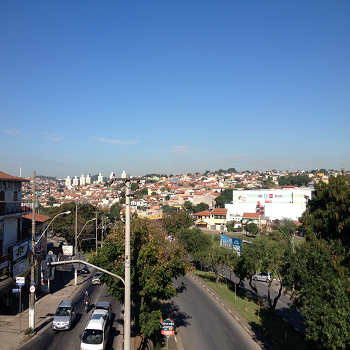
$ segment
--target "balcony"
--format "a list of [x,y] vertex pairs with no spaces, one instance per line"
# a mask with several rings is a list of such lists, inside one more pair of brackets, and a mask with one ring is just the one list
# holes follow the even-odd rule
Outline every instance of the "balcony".
[[29,202],[28,200],[23,200],[21,201],[0,201],[0,217],[9,216],[15,216],[19,214],[23,215],[32,212],[31,208],[27,206]]

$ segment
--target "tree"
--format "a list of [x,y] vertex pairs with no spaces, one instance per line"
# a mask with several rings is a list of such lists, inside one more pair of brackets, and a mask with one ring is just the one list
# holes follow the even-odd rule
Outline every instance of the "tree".
[[315,196],[308,202],[307,207],[300,220],[304,226],[306,232],[305,236],[306,240],[305,245],[295,249],[297,253],[292,256],[290,263],[290,268],[286,270],[286,276],[289,280],[288,290],[293,291],[293,306],[299,309],[306,319],[307,337],[317,342],[321,342],[327,349],[346,349],[350,347],[350,254],[349,250],[350,242],[350,194],[349,179],[343,176],[329,177],[329,183],[320,182],[315,185]]
[[226,266],[226,262],[229,261],[228,256],[232,254],[236,254],[236,253],[229,249],[215,245],[212,245],[209,249],[209,251],[205,252],[205,256],[204,260],[206,264],[207,264],[213,269],[216,276],[216,285],[218,285],[219,281],[220,273],[222,274],[224,271]]
[[[183,259],[184,249],[175,242],[171,242],[167,239],[169,234],[160,223],[146,219],[136,219],[131,222],[131,291],[131,300],[135,306],[135,322],[139,325],[143,335],[150,336],[160,330],[160,312],[159,307],[154,307],[159,300],[168,300],[184,291],[185,285],[175,286],[173,279],[186,274],[190,269],[190,263]],[[124,228],[120,224],[107,238],[103,246],[92,259],[92,263],[124,278],[125,272]],[[120,302],[124,303],[124,285],[119,279],[105,275],[104,280],[109,294]],[[158,323],[153,321],[158,318]]]
[[315,194],[311,201],[309,201],[306,211],[303,214],[300,220],[304,226],[308,235],[313,234],[317,237],[329,240],[335,240],[340,239],[343,245],[348,249],[350,248],[350,177],[340,176],[335,177],[331,176],[328,184],[322,181],[315,184]]
[[268,284],[268,301],[271,318],[274,313],[278,300],[281,295],[282,289],[284,285],[284,278],[286,266],[286,262],[289,261],[289,257],[291,253],[291,245],[289,239],[284,239],[281,234],[277,240],[275,235],[268,238],[259,238],[255,240],[253,245],[249,245],[243,246],[241,254],[234,268],[235,275],[239,277],[241,281],[246,278],[249,280],[249,285],[256,294],[257,298],[260,304],[259,294],[255,283],[253,281],[253,276],[261,271],[266,272],[270,272],[272,276],[275,276],[279,279],[280,283],[277,295],[272,298],[271,290],[273,281],[271,279]]
[[233,190],[231,189],[224,189],[218,197],[216,197],[215,201],[218,207],[223,208],[225,207],[225,204],[231,202],[233,198]]
[[193,220],[191,216],[187,212],[183,210],[179,210],[179,211],[165,215],[162,219],[162,223],[167,232],[171,235],[174,236],[179,229],[184,228],[188,228],[193,225]]
[[193,212],[193,206],[192,202],[188,201],[185,201],[182,207],[182,208],[188,212]]
[[139,184],[137,183],[133,183],[135,182],[131,183],[131,191],[135,191],[135,190],[139,189]]
[[306,320],[306,324],[307,338],[323,345],[327,349],[350,349],[350,291],[349,253],[339,241],[330,243],[326,240],[310,236],[304,246],[296,247],[296,253],[292,255],[289,263],[290,267],[286,271],[286,279],[290,281],[286,288],[292,292],[293,308],[299,309]]
[[205,203],[202,202],[197,205],[193,206],[193,212],[196,213],[207,210],[209,209],[209,205]]
[[178,210],[174,207],[170,206],[166,204],[162,206],[163,213],[173,213],[177,211]]
[[246,225],[246,231],[247,231],[253,235],[257,235],[259,232],[259,227],[254,223],[250,223]]
[[110,208],[110,211],[108,216],[110,217],[108,218],[115,219],[119,220],[120,218],[120,212],[122,208],[121,206],[117,204],[113,204]]
[[203,231],[197,228],[189,229],[182,228],[176,233],[176,237],[179,242],[185,249],[188,254],[195,260],[201,260],[211,246],[212,244],[211,237],[208,235],[203,233]]

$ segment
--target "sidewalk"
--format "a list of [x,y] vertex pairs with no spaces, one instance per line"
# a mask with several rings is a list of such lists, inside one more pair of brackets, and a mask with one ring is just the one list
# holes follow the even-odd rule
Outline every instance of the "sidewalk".
[[[50,323],[53,319],[54,313],[56,308],[62,300],[67,300],[71,299],[74,292],[79,290],[84,280],[81,276],[78,276],[77,287],[75,286],[74,279],[74,274],[65,274],[64,277],[67,281],[56,280],[51,282],[51,294],[42,293],[35,303],[35,332],[39,332],[44,327]],[[0,315],[0,335],[1,339],[0,348],[2,350],[11,350],[16,349],[30,338],[24,334],[24,331],[29,328],[29,311],[28,306],[29,298],[28,293],[22,293],[22,302],[24,310],[20,317],[19,313],[6,315]],[[19,298],[16,298],[12,310],[19,310]]]

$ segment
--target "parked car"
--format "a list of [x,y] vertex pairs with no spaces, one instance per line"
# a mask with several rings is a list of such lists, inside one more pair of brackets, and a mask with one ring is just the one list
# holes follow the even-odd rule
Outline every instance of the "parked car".
[[97,273],[96,271],[92,278],[92,284],[101,284],[101,282],[102,272],[98,271]]
[[84,274],[89,274],[90,272],[89,268],[90,267],[86,266],[80,270],[78,270],[79,273]]
[[76,310],[75,303],[72,301],[62,301],[58,307],[55,313],[53,321],[53,330],[70,330],[75,322],[76,322]]
[[105,310],[108,312],[108,316],[109,320],[111,320],[112,314],[112,306],[110,302],[98,302],[95,309],[98,310],[100,309]]
[[253,280],[258,281],[263,281],[268,282],[272,280],[271,273],[269,272],[262,272],[253,276]]

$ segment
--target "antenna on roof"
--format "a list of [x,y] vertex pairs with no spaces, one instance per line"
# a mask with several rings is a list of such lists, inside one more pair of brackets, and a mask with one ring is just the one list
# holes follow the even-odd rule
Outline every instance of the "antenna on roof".
[[22,177],[21,172],[22,174],[22,166],[20,166],[20,177]]

